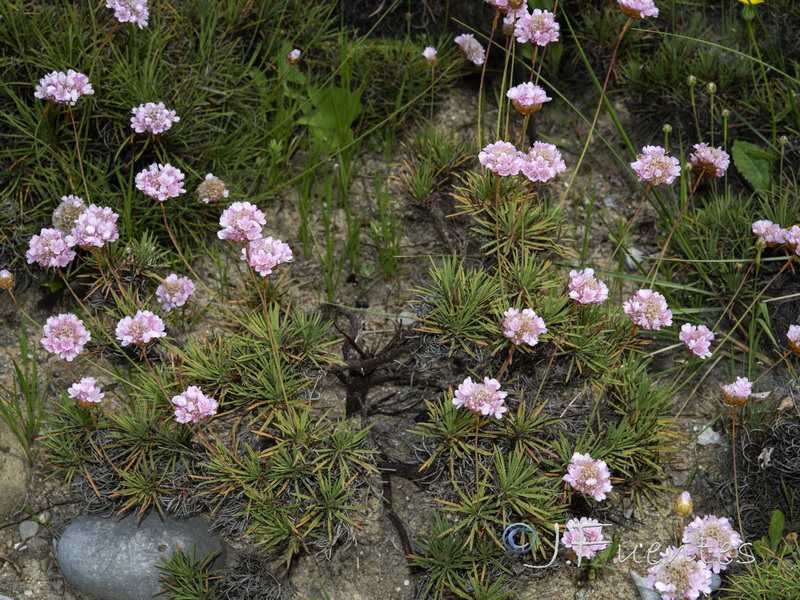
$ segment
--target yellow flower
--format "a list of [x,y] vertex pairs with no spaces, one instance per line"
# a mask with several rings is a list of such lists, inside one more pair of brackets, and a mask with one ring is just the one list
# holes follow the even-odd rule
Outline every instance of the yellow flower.
[[765,1],[766,0],[738,0],[741,2],[746,5],[751,6],[753,6],[761,3]]

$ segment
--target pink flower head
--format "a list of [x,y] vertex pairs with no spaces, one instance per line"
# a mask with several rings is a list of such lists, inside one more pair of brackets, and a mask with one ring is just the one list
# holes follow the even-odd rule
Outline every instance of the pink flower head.
[[714,573],[727,569],[728,564],[737,553],[737,550],[742,543],[742,538],[733,528],[727,518],[708,515],[702,518],[696,517],[694,521],[685,527],[682,540],[690,554],[695,556],[711,567]]
[[147,168],[136,175],[135,182],[136,187],[152,198],[162,202],[170,198],[174,198],[186,191],[182,186],[182,182],[185,176],[180,170],[172,166],[168,163],[164,165],[154,163]]
[[648,569],[647,584],[660,593],[662,600],[697,600],[701,593],[705,595],[712,593],[710,588],[712,573],[710,568],[701,561],[695,560],[685,546],[679,547],[671,546],[664,552],[660,552],[661,560]]
[[146,310],[144,311],[138,311],[133,317],[127,316],[119,321],[116,328],[116,337],[120,341],[122,346],[135,345],[144,346],[154,339],[166,336],[162,319],[150,311]]
[[437,50],[432,47],[426,47],[422,53],[423,58],[428,62],[428,66],[432,67],[436,65],[437,59]]
[[2,269],[0,272],[0,289],[8,291],[12,291],[14,282],[14,277],[13,273],[6,269]]
[[506,12],[503,19],[502,31],[504,35],[509,36],[514,35],[516,22],[520,19],[530,14],[527,5],[527,0],[520,2],[520,6],[516,8],[510,6]]
[[590,559],[607,548],[610,543],[604,539],[603,532],[598,520],[582,517],[579,519],[571,519],[566,524],[566,531],[562,539],[564,546],[572,550],[578,558],[580,563],[580,559],[585,558]]
[[79,98],[84,95],[89,95],[93,94],[92,86],[89,82],[88,77],[71,69],[66,72],[67,73],[54,71],[42,78],[36,88],[34,96],[38,98],[58,103],[67,104],[74,106]]
[[647,330],[660,330],[662,326],[671,326],[672,322],[672,314],[667,305],[665,298],[659,293],[649,289],[644,289],[639,291],[629,300],[623,304],[623,311],[630,316],[634,324]]
[[789,249],[796,254],[800,255],[800,226],[796,225],[781,231],[786,244]]
[[504,313],[504,318],[502,324],[504,331],[504,335],[516,345],[525,344],[532,346],[536,345],[539,341],[539,336],[548,331],[542,318],[538,316],[532,309],[526,308],[520,313],[517,309],[511,308]]
[[26,256],[28,265],[36,261],[41,267],[64,267],[75,258],[76,254],[69,246],[62,232],[57,229],[48,229],[46,228],[41,230],[40,234],[32,237]]
[[249,202],[235,202],[223,212],[218,223],[223,229],[217,233],[219,238],[243,243],[257,239],[261,237],[262,226],[267,222],[263,212]]
[[653,0],[617,0],[623,13],[627,16],[634,19],[641,20],[647,17],[658,17],[659,11]]
[[788,343],[791,350],[796,354],[800,354],[800,326],[796,325],[790,325],[787,334]]
[[300,49],[295,48],[287,54],[286,59],[288,65],[293,66],[298,64],[300,59],[301,53]]
[[163,102],[156,103],[148,102],[132,109],[131,127],[138,133],[142,133],[149,132],[155,134],[159,134],[170,129],[173,123],[180,121],[180,117],[176,116],[176,111],[167,109]]
[[205,175],[204,180],[196,190],[199,196],[200,201],[207,204],[210,202],[218,202],[223,198],[228,198],[229,192],[224,181],[210,173]]
[[679,495],[678,499],[675,504],[675,508],[678,515],[683,517],[688,516],[693,512],[694,508],[694,504],[690,494],[688,491],[684,491]]
[[601,460],[593,460],[589,454],[582,454],[575,452],[568,467],[568,474],[563,476],[563,480],[571,485],[575,490],[591,496],[597,501],[604,500],[612,488],[609,471],[606,463]]
[[768,220],[758,220],[752,224],[752,230],[755,235],[764,239],[764,240],[768,246],[774,246],[785,243],[785,236],[786,230],[783,229],[778,225]]
[[103,247],[105,243],[114,242],[120,237],[116,223],[120,216],[107,207],[99,207],[92,204],[79,216],[70,234],[65,238],[70,247],[78,246],[84,249],[97,248]]
[[505,13],[508,9],[509,4],[509,0],[484,0],[489,4],[496,10],[501,11],[499,12]]
[[686,323],[681,328],[679,339],[683,342],[687,349],[702,359],[707,358],[711,356],[710,345],[714,338],[714,334],[704,325],[696,326]]
[[694,144],[695,151],[691,156],[690,160],[694,169],[705,176],[713,178],[720,178],[726,171],[730,163],[730,158],[728,154],[719,147],[716,148],[709,146],[706,143]]
[[175,408],[175,418],[178,423],[197,423],[202,419],[206,417],[215,415],[217,411],[218,405],[217,401],[213,398],[204,394],[198,386],[190,386],[181,394],[173,397],[171,401]]
[[597,303],[599,304],[607,300],[609,291],[606,285],[602,281],[595,279],[593,268],[587,268],[579,271],[571,269],[570,273],[571,281],[568,287],[569,291],[569,296],[581,304]]
[[52,215],[53,226],[66,235],[70,233],[75,225],[78,218],[86,209],[85,201],[81,198],[73,195],[70,195],[61,197],[61,202]]
[[483,165],[493,173],[500,176],[506,176],[518,174],[522,165],[524,155],[515,148],[513,144],[503,141],[498,141],[485,147],[478,155],[479,161]]
[[269,275],[279,265],[291,261],[293,257],[291,248],[286,243],[271,237],[253,240],[249,243],[249,247],[242,249],[242,260],[248,260],[248,251],[249,253],[249,265],[257,271],[263,276]]
[[104,396],[104,394],[93,377],[85,377],[80,380],[80,383],[73,383],[67,391],[69,397],[74,399],[86,407],[90,403],[100,403]]
[[529,115],[541,109],[543,103],[553,99],[548,97],[544,89],[530,82],[527,82],[511,88],[507,91],[507,96],[511,101],[516,110],[524,115]]
[[555,21],[554,14],[546,10],[534,9],[534,11],[528,15],[523,16],[516,21],[514,34],[520,43],[524,43],[530,41],[540,46],[546,46],[548,43],[558,41],[560,25]]
[[45,349],[49,352],[58,354],[62,358],[70,362],[83,351],[84,345],[90,341],[90,334],[80,319],[74,314],[68,313],[49,317],[43,329],[43,335],[41,342]]
[[484,378],[484,383],[473,383],[471,377],[467,377],[457,390],[452,401],[456,407],[466,406],[471,411],[485,415],[492,415],[499,420],[507,409],[504,405],[504,399],[507,395],[507,392],[500,391],[500,384],[496,379]]
[[667,156],[664,148],[657,146],[644,146],[642,154],[638,155],[637,160],[631,166],[640,182],[647,182],[654,186],[658,186],[664,184],[671,184],[680,174],[680,165],[677,158]]
[[531,148],[527,155],[522,154],[524,158],[521,168],[522,173],[529,179],[534,182],[547,182],[558,174],[566,171],[566,166],[556,146],[552,144],[536,141]]
[[162,303],[162,308],[166,311],[182,306],[186,303],[188,299],[195,291],[195,286],[192,280],[187,277],[180,277],[175,274],[171,274],[156,288],[156,297],[158,301]]
[[106,7],[114,9],[115,13],[115,17],[118,21],[123,23],[127,22],[137,24],[140,29],[144,28],[148,23],[149,11],[148,4],[148,0],[107,0]]
[[478,66],[480,66],[484,63],[485,57],[485,50],[481,44],[476,40],[472,34],[461,34],[454,39],[454,41],[459,47],[464,57]]
[[724,397],[725,397],[727,403],[733,406],[740,406],[744,404],[752,392],[752,384],[747,378],[737,377],[734,382],[723,386]]

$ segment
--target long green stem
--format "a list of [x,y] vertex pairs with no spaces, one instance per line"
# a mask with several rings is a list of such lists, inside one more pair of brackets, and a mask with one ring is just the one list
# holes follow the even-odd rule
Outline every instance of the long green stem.
[[84,186],[87,203],[91,204],[89,192],[82,161],[78,133],[71,104],[67,104],[68,110],[72,124],[76,147],[76,151],[81,175]]
[[479,90],[478,103],[477,135],[478,149],[482,149],[483,146],[482,141],[482,130],[483,126],[482,121],[483,113],[482,108],[483,92],[486,68],[488,61],[490,50],[493,42],[493,38],[497,25],[500,13],[496,10],[490,35],[482,68]]

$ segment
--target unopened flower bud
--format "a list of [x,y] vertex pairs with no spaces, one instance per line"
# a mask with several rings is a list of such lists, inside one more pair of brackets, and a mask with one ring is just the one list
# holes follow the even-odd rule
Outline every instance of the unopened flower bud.
[[800,355],[800,326],[796,325],[791,325],[788,330],[787,335],[788,344],[792,352],[796,354]]
[[11,291],[13,287],[14,281],[14,274],[4,268],[3,270],[0,270],[0,289]]
[[763,252],[766,248],[768,244],[767,244],[766,240],[762,237],[758,237],[755,244],[755,247],[758,252]]
[[787,145],[789,141],[787,136],[783,135],[778,138],[778,141],[781,146]]
[[730,115],[730,110],[726,109],[723,109],[721,112],[722,117],[724,118],[728,118]]
[[404,16],[404,17],[407,22],[411,22],[413,18],[413,16],[411,12],[406,12]]
[[437,50],[432,47],[426,47],[422,54],[427,62],[429,67],[433,68],[437,61]]
[[717,90],[717,87],[715,83],[711,82],[709,82],[706,86],[706,91],[710,94],[715,94]]
[[286,60],[288,65],[293,66],[298,64],[300,59],[301,53],[300,49],[295,48],[287,55]]
[[672,132],[673,130],[672,126],[670,124],[666,124],[662,126],[662,131],[663,133],[668,134]]
[[691,87],[695,86],[697,82],[697,78],[693,75],[689,75],[686,80],[687,85]]
[[685,517],[690,515],[693,511],[693,501],[689,492],[685,491],[680,494],[678,499],[675,504],[675,509],[679,516]]

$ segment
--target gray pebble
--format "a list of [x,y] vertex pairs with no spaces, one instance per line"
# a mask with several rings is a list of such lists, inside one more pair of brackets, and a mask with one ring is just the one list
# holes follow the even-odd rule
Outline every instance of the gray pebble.
[[21,540],[25,540],[32,537],[36,535],[39,529],[39,525],[37,522],[30,520],[24,520],[19,525],[19,532]]
[[642,600],[661,600],[661,594],[648,586],[645,578],[632,571],[631,570],[630,575],[637,589]]

